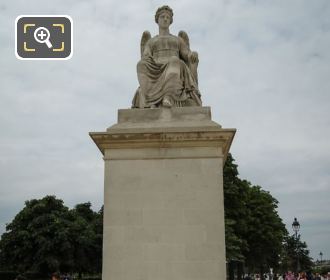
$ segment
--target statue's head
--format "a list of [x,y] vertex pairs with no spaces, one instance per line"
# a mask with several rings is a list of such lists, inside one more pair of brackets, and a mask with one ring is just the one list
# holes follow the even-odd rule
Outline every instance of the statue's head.
[[170,24],[173,22],[173,11],[169,6],[165,5],[163,6],[158,8],[155,15],[155,20],[158,25],[158,20],[160,15],[163,13],[167,13],[169,14],[171,19]]

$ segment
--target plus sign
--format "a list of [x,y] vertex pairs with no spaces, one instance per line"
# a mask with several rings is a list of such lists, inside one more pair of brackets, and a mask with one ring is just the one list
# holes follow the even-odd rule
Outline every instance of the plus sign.
[[41,32],[37,34],[37,36],[42,38],[40,39],[43,40],[43,37],[48,35],[44,33],[42,29]]

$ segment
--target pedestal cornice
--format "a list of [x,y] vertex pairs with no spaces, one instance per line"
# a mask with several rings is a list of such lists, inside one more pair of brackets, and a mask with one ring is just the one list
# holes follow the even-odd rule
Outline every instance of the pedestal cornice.
[[90,135],[93,140],[104,156],[106,149],[129,149],[152,148],[173,148],[196,147],[214,147],[221,148],[223,157],[226,158],[231,144],[236,131],[235,129],[224,129],[218,124],[212,121],[209,107],[192,107],[190,108],[156,109],[137,109],[119,110],[118,115],[119,118],[118,123],[107,129],[107,132],[91,132]]

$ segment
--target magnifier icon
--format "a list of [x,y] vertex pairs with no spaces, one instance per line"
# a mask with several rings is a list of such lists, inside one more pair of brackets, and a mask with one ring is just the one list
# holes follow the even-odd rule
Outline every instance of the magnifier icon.
[[50,37],[50,33],[48,29],[44,27],[38,27],[34,32],[34,39],[39,43],[44,43],[46,44],[48,48],[52,48],[52,45],[49,39]]

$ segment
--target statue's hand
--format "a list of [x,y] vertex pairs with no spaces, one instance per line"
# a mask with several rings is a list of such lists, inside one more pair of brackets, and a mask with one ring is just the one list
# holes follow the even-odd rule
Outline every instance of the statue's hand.
[[194,64],[199,62],[198,55],[198,53],[194,51],[190,53],[190,58],[189,56],[191,63],[192,63]]

